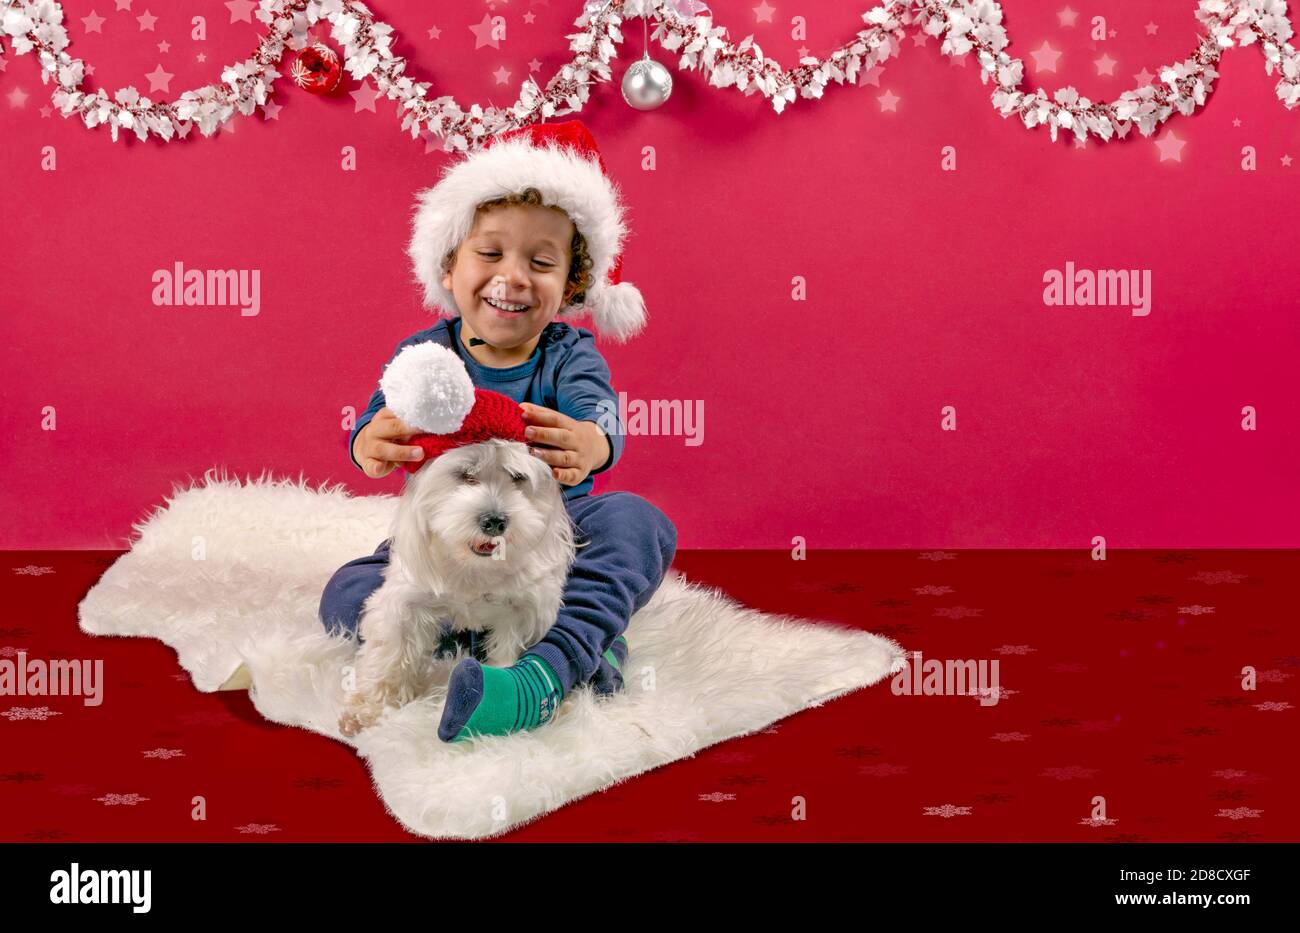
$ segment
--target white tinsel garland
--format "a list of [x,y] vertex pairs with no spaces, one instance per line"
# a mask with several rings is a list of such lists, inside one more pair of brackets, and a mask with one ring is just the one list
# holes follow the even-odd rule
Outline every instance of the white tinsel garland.
[[134,131],[139,138],[186,136],[194,124],[208,137],[237,112],[247,116],[266,101],[279,74],[274,67],[284,51],[305,48],[309,28],[323,19],[331,22],[331,37],[343,47],[344,68],[357,80],[373,78],[381,94],[399,102],[403,128],[416,138],[425,130],[443,138],[446,150],[477,148],[486,136],[584,109],[592,83],[609,81],[625,18],[649,18],[655,25],[652,37],[665,51],[680,52],[679,69],[701,69],[711,85],[765,94],[778,114],[798,97],[819,99],[830,81],[856,83],[859,72],[898,54],[905,26],[917,23],[930,36],[942,37],[941,51],[954,57],[977,53],[983,83],[994,82],[992,102],[1004,118],[1017,113],[1026,127],[1047,125],[1054,140],[1060,128],[1106,140],[1125,137],[1134,124],[1147,137],[1175,112],[1188,116],[1205,103],[1219,72],[1215,69],[1224,48],[1260,42],[1268,75],[1278,70],[1277,96],[1289,110],[1300,104],[1300,54],[1293,47],[1285,0],[1200,0],[1196,16],[1206,29],[1191,58],[1158,69],[1159,82],[1125,92],[1113,103],[1093,103],[1069,85],[1053,92],[1022,90],[1024,62],[1008,55],[1001,6],[994,0],[890,0],[862,14],[866,27],[824,59],[806,57],[788,71],[763,54],[751,35],[735,46],[708,15],[685,16],[679,8],[695,9],[691,0],[596,0],[588,2],[568,38],[574,57],[542,88],[530,77],[523,82],[518,102],[507,108],[472,106],[465,112],[449,95],[428,99],[429,85],[405,77],[406,60],[392,52],[393,28],[376,20],[359,0],[261,0],[256,16],[270,27],[252,58],[223,69],[220,83],[185,92],[174,102],[152,102],[133,87],[119,89],[111,100],[103,89],[83,93],[84,64],[69,55],[62,6],[55,0],[0,0],[0,31],[19,54],[37,51],[44,83],[55,82],[52,100],[64,117],[79,114],[88,128],[107,123],[115,141],[120,127]]

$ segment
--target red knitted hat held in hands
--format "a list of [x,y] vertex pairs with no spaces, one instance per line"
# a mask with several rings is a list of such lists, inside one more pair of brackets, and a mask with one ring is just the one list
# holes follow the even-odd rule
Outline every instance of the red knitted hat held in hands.
[[504,394],[475,387],[459,357],[451,350],[434,341],[405,347],[386,368],[379,383],[388,407],[400,420],[420,432],[409,439],[409,446],[420,446],[426,454],[422,460],[401,462],[404,469],[413,474],[425,464],[453,448],[479,443],[495,438],[525,443],[525,422],[519,404]]

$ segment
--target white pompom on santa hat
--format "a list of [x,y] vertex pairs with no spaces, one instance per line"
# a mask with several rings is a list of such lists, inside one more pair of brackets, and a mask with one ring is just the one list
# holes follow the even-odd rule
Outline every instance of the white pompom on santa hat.
[[409,437],[408,444],[423,448],[425,455],[421,461],[403,461],[402,465],[410,474],[450,449],[497,439],[525,443],[526,424],[519,404],[504,394],[474,386],[462,360],[453,351],[438,343],[430,341],[404,347],[384,370],[379,383],[387,406],[399,420],[419,432]]
[[647,316],[643,296],[633,284],[621,281],[622,249],[627,232],[619,188],[608,175],[593,136],[580,119],[551,124],[535,124],[488,137],[483,146],[446,168],[438,184],[419,193],[409,252],[417,281],[423,286],[425,307],[441,309],[454,318],[459,311],[453,294],[442,285],[442,260],[471,234],[478,204],[535,187],[542,193],[545,204],[563,209],[586,240],[592,263],[593,281],[582,304],[563,307],[556,316],[565,320],[589,312],[597,332],[623,342],[643,330]]

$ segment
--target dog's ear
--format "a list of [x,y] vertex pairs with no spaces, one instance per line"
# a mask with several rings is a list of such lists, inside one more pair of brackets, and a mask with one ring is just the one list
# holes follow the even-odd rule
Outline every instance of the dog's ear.
[[445,587],[432,556],[431,528],[429,520],[435,507],[431,483],[437,481],[430,464],[409,476],[398,502],[397,511],[392,527],[392,549],[397,555],[402,565],[416,581],[436,591]]
[[569,516],[561,485],[555,478],[550,465],[529,453],[525,445],[520,445],[520,453],[514,466],[525,472],[534,491],[534,498],[542,503],[546,511],[546,530],[538,545],[538,557],[544,565],[562,567],[567,574],[574,560],[575,529]]
[[544,565],[563,568],[565,575],[569,573],[575,558],[575,529],[561,494],[554,504],[550,513],[547,517],[547,527],[539,545],[539,556]]

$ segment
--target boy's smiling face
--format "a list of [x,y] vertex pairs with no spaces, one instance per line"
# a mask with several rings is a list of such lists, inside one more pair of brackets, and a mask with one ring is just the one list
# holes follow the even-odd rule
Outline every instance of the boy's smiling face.
[[[531,354],[536,338],[564,306],[571,258],[570,247],[575,226],[563,212],[553,208],[524,204],[499,206],[479,213],[469,236],[458,247],[452,269],[443,276],[442,285],[453,293],[462,319],[462,334],[475,336],[502,350],[521,348]],[[508,308],[494,307],[494,301]],[[508,310],[524,305],[522,310]]]

